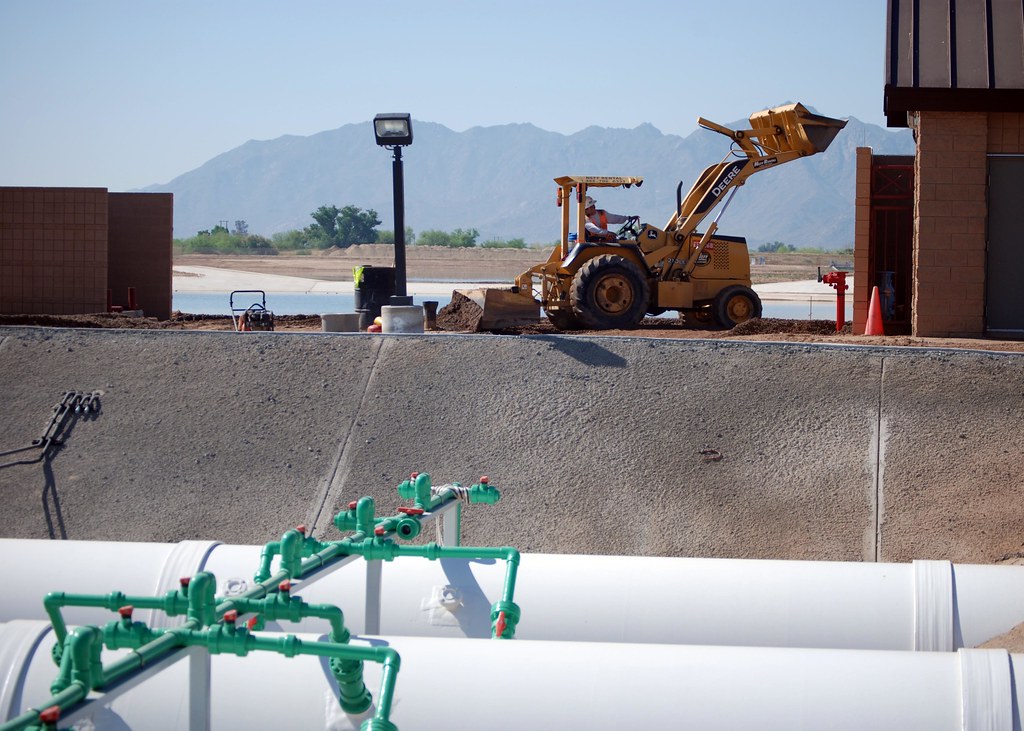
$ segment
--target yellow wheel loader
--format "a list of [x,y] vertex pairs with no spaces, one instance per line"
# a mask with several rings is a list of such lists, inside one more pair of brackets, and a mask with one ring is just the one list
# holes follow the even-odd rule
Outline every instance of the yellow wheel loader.
[[[810,113],[802,104],[793,104],[757,112],[749,118],[750,130],[733,130],[700,117],[699,126],[729,137],[734,145],[723,161],[704,170],[684,198],[681,182],[677,188],[676,208],[663,229],[631,218],[618,230],[616,242],[586,241],[584,203],[590,188],[641,186],[642,177],[565,176],[557,178],[557,204],[561,209],[561,236],[547,261],[519,275],[511,289],[487,289],[455,291],[481,307],[480,331],[538,322],[541,310],[557,329],[635,329],[645,316],[674,310],[683,315],[729,328],[761,315],[761,301],[751,287],[748,251],[745,238],[717,235],[718,222],[736,191],[754,173],[826,150],[847,122]],[[722,209],[702,233],[696,229],[723,200]]]

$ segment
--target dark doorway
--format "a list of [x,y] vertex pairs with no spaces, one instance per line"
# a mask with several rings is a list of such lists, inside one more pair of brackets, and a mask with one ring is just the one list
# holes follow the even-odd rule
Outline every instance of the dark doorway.
[[871,219],[871,235],[868,290],[878,285],[883,320],[887,334],[909,334],[911,330],[914,170],[914,156],[873,156],[872,163],[870,215]]
[[1024,270],[1024,236],[1021,232],[1020,208],[1024,197],[1024,156],[990,156],[988,160],[989,174],[988,197],[988,231],[986,273],[986,333],[998,337],[1019,339],[1024,338],[1024,289],[1021,285],[1021,274]]

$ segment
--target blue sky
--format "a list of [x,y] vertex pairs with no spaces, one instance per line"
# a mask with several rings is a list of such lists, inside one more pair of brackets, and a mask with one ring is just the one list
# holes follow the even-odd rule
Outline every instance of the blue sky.
[[649,122],[665,133],[689,135],[700,115],[726,124],[779,102],[800,101],[830,116],[851,116],[882,126],[886,0],[817,0],[701,2],[644,0],[575,2],[434,0],[427,2],[208,0],[0,0],[0,185],[99,186],[121,191],[165,182],[248,140],[314,133],[372,119],[374,113],[398,111],[460,131],[473,127],[525,122],[567,135],[591,125],[628,128]]

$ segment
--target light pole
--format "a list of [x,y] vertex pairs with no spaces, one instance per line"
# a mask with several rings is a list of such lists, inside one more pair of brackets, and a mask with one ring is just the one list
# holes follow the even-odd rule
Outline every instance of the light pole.
[[404,180],[401,147],[411,145],[413,138],[410,113],[392,113],[390,114],[377,114],[374,119],[374,130],[377,145],[393,150],[394,249],[395,279],[395,291],[391,298],[391,305],[402,306],[409,306],[413,304],[412,297],[407,296],[406,277],[404,217]]

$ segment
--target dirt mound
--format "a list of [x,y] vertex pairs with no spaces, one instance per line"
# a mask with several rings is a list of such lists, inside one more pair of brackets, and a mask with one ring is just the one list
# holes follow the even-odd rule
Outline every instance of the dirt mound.
[[[160,321],[155,318],[132,317],[116,313],[100,313],[69,315],[23,314],[0,315],[0,326],[20,326],[74,328],[164,329],[195,330],[234,330],[232,318],[227,315],[194,314],[175,311],[167,321]],[[320,315],[304,315],[275,315],[275,330],[318,331],[322,328]]]
[[442,330],[455,332],[478,331],[483,314],[482,308],[475,302],[457,291],[453,291],[452,301],[437,312],[437,327]]
[[[820,320],[806,320],[767,318],[755,318],[736,326],[729,332],[732,335],[784,334],[836,335],[836,321]],[[841,332],[848,334],[852,332],[852,324],[847,322]]]
[[18,314],[0,315],[0,326],[29,326],[52,327],[148,329],[161,328],[167,326],[155,318],[133,317],[115,313],[96,313],[92,314],[66,315],[31,314]]

